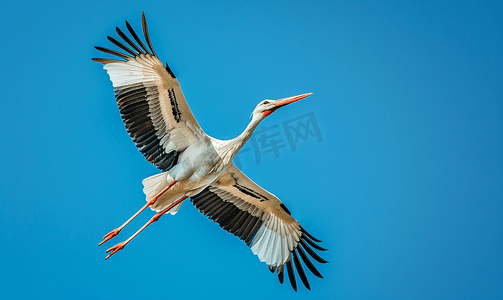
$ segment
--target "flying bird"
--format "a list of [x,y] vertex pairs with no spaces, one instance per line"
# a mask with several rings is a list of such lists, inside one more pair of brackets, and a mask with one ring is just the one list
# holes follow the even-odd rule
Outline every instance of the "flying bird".
[[127,224],[148,207],[157,212],[147,223],[128,239],[108,249],[106,259],[124,248],[131,240],[152,223],[159,220],[162,215],[169,213],[174,215],[187,197],[198,210],[225,230],[241,239],[261,261],[266,263],[270,271],[277,273],[280,283],[283,283],[285,268],[293,289],[297,292],[295,269],[306,288],[310,288],[303,264],[317,277],[323,278],[308,256],[320,263],[328,263],[311,249],[326,250],[318,245],[320,241],[307,232],[291,215],[290,211],[276,196],[257,185],[239,170],[232,162],[234,157],[248,140],[259,123],[278,109],[307,97],[310,93],[274,100],[264,100],[255,107],[249,124],[239,136],[230,140],[219,140],[204,133],[192,113],[184,97],[179,82],[167,64],[163,65],[152,47],[144,13],[142,13],[142,27],[146,46],[126,20],[126,25],[130,37],[117,27],[116,31],[122,42],[108,35],[107,39],[124,52],[96,46],[95,48],[116,58],[93,58],[92,60],[103,64],[113,84],[117,104],[126,129],[136,146],[146,159],[162,172],[142,180],[147,203],[122,225],[104,236],[100,245],[116,236]]

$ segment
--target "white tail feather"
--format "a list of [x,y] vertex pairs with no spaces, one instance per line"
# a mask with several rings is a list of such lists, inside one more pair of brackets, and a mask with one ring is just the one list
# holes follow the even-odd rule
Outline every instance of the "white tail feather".
[[[143,191],[146,196],[146,201],[148,201],[157,195],[171,183],[174,179],[166,172],[160,173],[146,178],[142,181],[143,187],[144,185]],[[168,211],[171,215],[175,215],[183,203],[181,202]],[[157,212],[158,212],[165,208],[161,208],[159,209],[152,209]]]
[[142,181],[143,187],[144,185],[143,191],[146,196],[146,200],[148,201],[159,193],[166,187],[168,186],[168,183],[167,178],[168,174],[166,173],[160,173],[146,178]]

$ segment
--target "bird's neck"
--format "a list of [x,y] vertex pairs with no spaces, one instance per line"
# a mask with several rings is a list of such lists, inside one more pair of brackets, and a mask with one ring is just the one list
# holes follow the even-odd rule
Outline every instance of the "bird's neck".
[[238,149],[236,150],[235,154],[237,154],[244,144],[249,140],[257,126],[259,125],[262,119],[257,118],[253,118],[246,128],[239,136],[234,139],[235,140],[237,145],[238,145]]
[[234,157],[241,149],[245,143],[249,140],[257,126],[261,122],[262,118],[256,118],[254,117],[243,132],[237,137],[231,140],[227,140],[221,152],[221,156],[223,160],[230,163]]

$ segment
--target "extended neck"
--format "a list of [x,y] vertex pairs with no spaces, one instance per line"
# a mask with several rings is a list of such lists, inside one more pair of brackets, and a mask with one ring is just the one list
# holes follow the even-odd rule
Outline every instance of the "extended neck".
[[237,137],[235,139],[231,140],[235,146],[236,147],[235,152],[233,155],[237,154],[244,144],[249,140],[253,133],[256,128],[262,120],[262,118],[256,118],[254,117],[243,132]]
[[234,156],[238,153],[243,146],[249,139],[252,135],[254,131],[263,118],[259,116],[258,118],[254,115],[251,121],[243,132],[237,137],[231,140],[227,141],[222,152],[223,155],[226,156],[226,160],[232,160]]

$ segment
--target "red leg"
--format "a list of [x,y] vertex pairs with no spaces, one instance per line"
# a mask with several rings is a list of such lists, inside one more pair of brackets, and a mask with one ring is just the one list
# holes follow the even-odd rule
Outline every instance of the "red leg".
[[103,241],[100,242],[98,246],[102,245],[102,244],[116,236],[117,236],[122,229],[135,218],[148,207],[155,203],[157,199],[169,189],[176,183],[176,180],[175,180],[164,189],[157,195],[146,203],[142,208],[131,217],[123,224],[119,227],[113,230],[107,234],[103,237]]
[[117,252],[121,250],[134,238],[147,227],[154,222],[158,221],[162,215],[166,213],[175,206],[184,201],[189,196],[183,196],[183,197],[179,199],[172,204],[168,206],[168,207],[157,213],[143,226],[134,234],[129,238],[123,242],[119,243],[116,245],[106,250],[106,253],[111,252],[105,259],[106,260],[107,259]]

